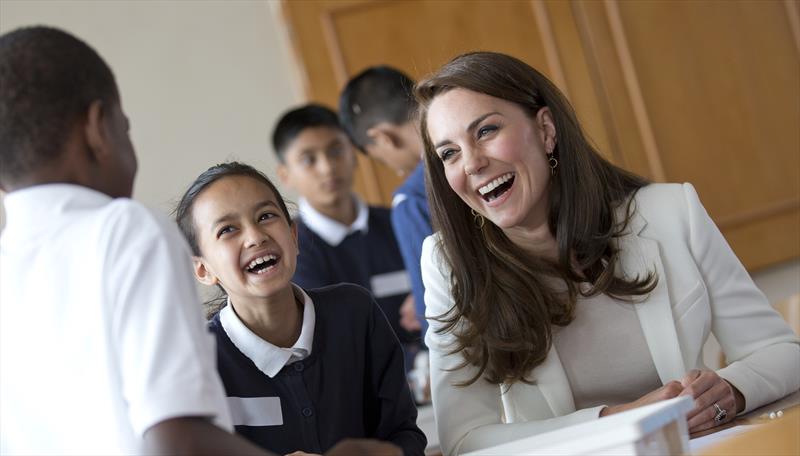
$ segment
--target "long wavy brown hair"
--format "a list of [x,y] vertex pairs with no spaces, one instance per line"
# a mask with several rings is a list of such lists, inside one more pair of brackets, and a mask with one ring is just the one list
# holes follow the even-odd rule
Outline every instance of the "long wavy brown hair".
[[[577,295],[592,296],[602,293],[618,299],[633,301],[633,297],[648,294],[655,286],[657,278],[653,271],[642,277],[624,278],[614,274],[620,255],[615,240],[625,229],[632,215],[633,194],[648,181],[609,163],[599,154],[587,139],[569,102],[556,86],[538,71],[514,57],[493,52],[475,52],[458,56],[415,87],[415,94],[420,104],[421,133],[424,140],[427,189],[433,223],[440,236],[439,247],[452,272],[450,287],[455,306],[437,319],[444,324],[438,331],[453,333],[456,341],[451,353],[461,352],[466,361],[460,368],[470,364],[479,368],[475,376],[460,385],[470,385],[482,377],[494,384],[532,383],[529,372],[544,361],[552,344],[552,325],[565,326],[573,320]],[[449,186],[441,160],[436,153],[427,130],[427,109],[436,97],[454,88],[466,89],[509,101],[521,106],[532,119],[541,108],[549,107],[556,130],[556,148],[554,152],[559,164],[548,188],[548,225],[557,242],[558,261],[531,254],[513,244],[500,228],[488,221],[481,228],[476,224],[469,208]],[[624,214],[616,220],[615,213]]]

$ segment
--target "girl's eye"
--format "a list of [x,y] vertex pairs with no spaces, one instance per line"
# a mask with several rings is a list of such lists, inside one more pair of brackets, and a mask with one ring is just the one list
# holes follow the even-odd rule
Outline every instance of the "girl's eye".
[[275,217],[277,217],[278,216],[272,213],[264,213],[260,215],[258,219],[259,221],[263,221],[271,219]]
[[217,236],[218,238],[224,235],[233,231],[234,229],[232,226],[228,225],[223,227],[218,231]]
[[498,129],[496,126],[492,125],[487,125],[480,128],[477,133],[478,138],[481,138],[497,130]]

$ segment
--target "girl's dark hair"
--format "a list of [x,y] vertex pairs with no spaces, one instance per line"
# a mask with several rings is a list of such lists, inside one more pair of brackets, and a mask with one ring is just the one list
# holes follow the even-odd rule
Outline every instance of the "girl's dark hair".
[[[453,334],[456,341],[451,353],[461,352],[466,362],[479,368],[475,376],[460,385],[469,385],[482,377],[494,384],[534,381],[526,376],[546,358],[552,343],[552,325],[565,326],[573,320],[577,295],[592,296],[603,293],[618,299],[631,300],[632,296],[648,294],[655,286],[657,278],[652,271],[645,276],[628,279],[614,276],[620,257],[615,240],[626,227],[632,215],[633,194],[647,183],[644,179],[617,167],[605,160],[587,140],[568,101],[553,83],[532,67],[511,56],[489,52],[476,52],[458,56],[415,87],[415,94],[420,104],[421,129],[425,150],[427,189],[433,224],[440,234],[439,247],[452,271],[450,287],[455,306],[437,319],[445,325],[438,331]],[[549,107],[556,129],[557,144],[554,154],[558,161],[557,173],[550,179],[548,225],[557,242],[558,261],[548,260],[524,251],[511,242],[501,229],[488,221],[479,229],[469,208],[449,186],[441,160],[436,153],[427,130],[427,109],[436,97],[454,88],[462,88],[516,103],[533,118],[542,107]],[[566,282],[566,292],[556,284],[553,277]],[[582,282],[590,284],[584,291],[577,285]],[[615,220],[615,212],[621,211],[621,218]]]
[[[213,183],[225,177],[240,176],[250,177],[262,183],[272,191],[282,212],[290,225],[294,224],[283,197],[276,187],[266,175],[249,165],[238,162],[227,162],[210,167],[196,178],[183,195],[173,214],[180,229],[191,248],[193,255],[202,256],[196,234],[192,210],[194,202],[201,193]],[[220,285],[221,294],[217,297],[206,303],[207,316],[212,316],[224,306],[227,296],[224,290]]]

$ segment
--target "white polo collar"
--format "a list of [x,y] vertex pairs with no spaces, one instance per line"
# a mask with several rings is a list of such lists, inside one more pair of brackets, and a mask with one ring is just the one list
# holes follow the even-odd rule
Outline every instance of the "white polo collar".
[[325,242],[334,247],[338,245],[350,234],[359,231],[366,233],[368,232],[368,207],[362,200],[355,196],[353,196],[356,205],[357,215],[353,223],[349,227],[315,210],[305,198],[300,198],[298,206],[299,212],[302,219],[306,226],[322,238]]
[[304,359],[311,355],[315,325],[315,316],[314,305],[310,297],[299,287],[292,283],[293,290],[296,295],[303,298],[304,303],[303,320],[300,334],[295,344],[289,348],[278,347],[264,340],[247,328],[237,315],[229,301],[227,305],[220,311],[220,321],[224,330],[234,345],[246,356],[253,361],[259,370],[272,379],[284,366]]

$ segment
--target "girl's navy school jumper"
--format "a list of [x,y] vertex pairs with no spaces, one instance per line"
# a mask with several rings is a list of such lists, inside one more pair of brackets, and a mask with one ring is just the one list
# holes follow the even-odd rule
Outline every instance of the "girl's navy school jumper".
[[374,438],[394,443],[403,449],[405,456],[423,455],[428,440],[416,424],[417,412],[406,381],[401,347],[385,316],[368,291],[356,285],[344,284],[305,291],[313,302],[316,317],[311,354],[306,359],[286,365],[273,379],[262,373],[251,360],[239,351],[226,334],[218,313],[208,324],[217,341],[218,369],[228,397],[279,397],[283,424],[275,426],[236,426],[236,432],[259,446],[279,454],[285,454],[300,450],[311,453],[323,453],[344,438]]

